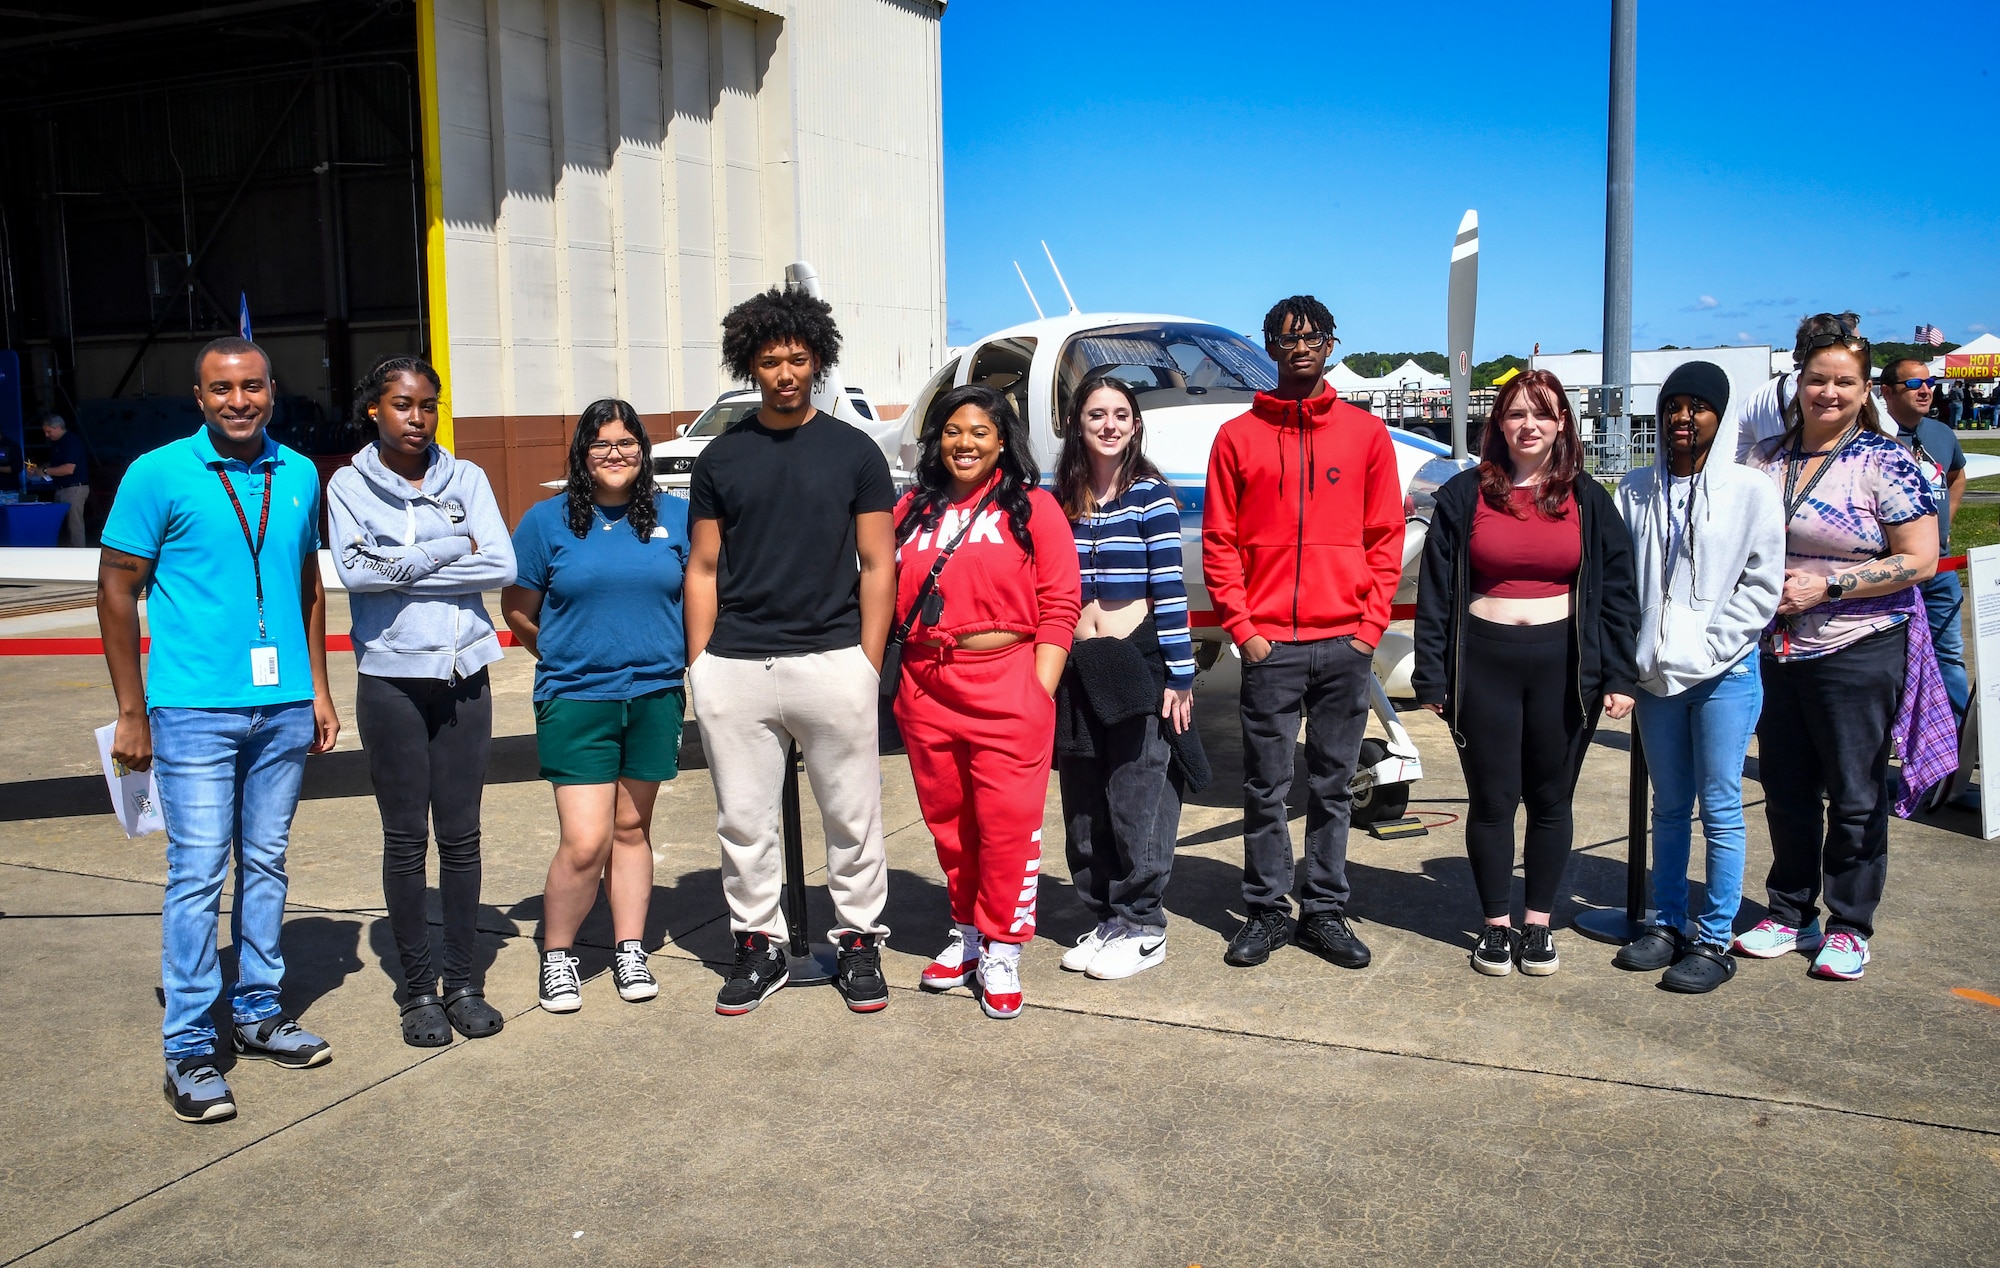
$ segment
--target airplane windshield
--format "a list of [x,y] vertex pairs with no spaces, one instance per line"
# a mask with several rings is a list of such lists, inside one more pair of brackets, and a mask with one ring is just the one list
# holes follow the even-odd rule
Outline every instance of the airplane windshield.
[[760,398],[751,397],[718,402],[705,411],[683,434],[692,437],[717,437],[734,424],[749,416],[759,408]]
[[1216,326],[1177,323],[1112,326],[1090,330],[1073,337],[1063,349],[1058,382],[1058,411],[1066,413],[1071,392],[1087,375],[1106,370],[1134,388],[1142,410],[1194,404],[1248,402],[1257,391],[1276,387],[1276,367],[1264,351],[1239,335]]

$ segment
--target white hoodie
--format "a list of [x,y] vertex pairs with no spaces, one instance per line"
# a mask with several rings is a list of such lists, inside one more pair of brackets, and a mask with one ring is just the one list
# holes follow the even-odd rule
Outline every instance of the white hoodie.
[[[1672,696],[1720,675],[1750,651],[1776,612],[1783,586],[1786,542],[1780,498],[1768,476],[1712,454],[1703,471],[1685,482],[1670,482],[1670,469],[1663,463],[1628,473],[1617,490],[1617,503],[1631,534],[1641,611],[1636,660],[1639,685],[1655,696]],[[1686,508],[1678,513],[1669,504],[1670,490]],[[1674,550],[1677,524],[1687,540]],[[1673,564],[1670,584],[1665,570]]]

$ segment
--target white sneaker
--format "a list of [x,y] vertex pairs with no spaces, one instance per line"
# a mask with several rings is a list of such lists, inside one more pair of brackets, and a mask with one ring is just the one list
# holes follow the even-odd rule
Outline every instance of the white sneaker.
[[997,955],[989,953],[979,959],[976,972],[982,1009],[990,1017],[1003,1020],[1014,1018],[1022,1011],[1023,1000],[1018,967],[1018,956]]
[[1166,932],[1162,929],[1147,929],[1137,930],[1121,927],[1117,935],[1106,942],[1091,961],[1086,972],[1091,979],[1111,980],[1129,977],[1161,963],[1166,955]]
[[1086,972],[1101,949],[1123,927],[1114,920],[1107,920],[1080,937],[1074,946],[1065,952],[1060,961],[1060,969],[1073,972]]

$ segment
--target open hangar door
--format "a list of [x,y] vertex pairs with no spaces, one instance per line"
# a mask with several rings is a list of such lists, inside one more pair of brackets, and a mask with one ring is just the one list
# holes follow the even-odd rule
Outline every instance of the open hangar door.
[[17,356],[29,458],[44,446],[34,418],[49,410],[73,420],[92,451],[92,539],[125,466],[140,453],[193,431],[200,418],[191,396],[194,351],[211,338],[235,332],[246,304],[255,337],[272,355],[280,402],[272,433],[331,473],[366,439],[349,421],[354,380],[382,354],[428,351],[422,139],[415,5],[404,0],[81,0],[0,8],[0,344]]

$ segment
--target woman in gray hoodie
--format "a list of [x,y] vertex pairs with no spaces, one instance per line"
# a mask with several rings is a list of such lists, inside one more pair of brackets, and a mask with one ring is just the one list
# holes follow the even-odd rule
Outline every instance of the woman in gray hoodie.
[[[328,484],[329,546],[350,599],[353,643],[358,662],[357,718],[383,823],[385,900],[404,975],[403,1036],[414,1047],[444,1046],[454,1028],[470,1039],[496,1034],[504,1023],[471,976],[481,873],[481,801],[493,723],[486,667],[504,655],[481,594],[513,583],[517,570],[511,538],[484,472],[437,446],[439,375],[421,359],[406,356],[383,359],[362,382],[356,394],[358,418],[376,437]],[[433,823],[437,839],[443,934],[443,994],[433,960],[426,908],[426,850]]]
[[[1755,653],[1758,638],[1776,612],[1784,582],[1785,534],[1778,497],[1769,478],[1730,461],[1708,462],[1729,396],[1729,381],[1719,366],[1694,360],[1671,371],[1658,396],[1660,436],[1656,465],[1627,474],[1616,496],[1632,537],[1641,603],[1636,717],[1653,784],[1655,924],[1613,959],[1620,969],[1664,970],[1663,988],[1702,994],[1734,976],[1735,964],[1727,952],[1741,898],[1745,845],[1741,784],[1742,765],[1761,710],[1763,693]],[[1698,797],[1706,852],[1703,908],[1697,925],[1688,925],[1691,816]]]

